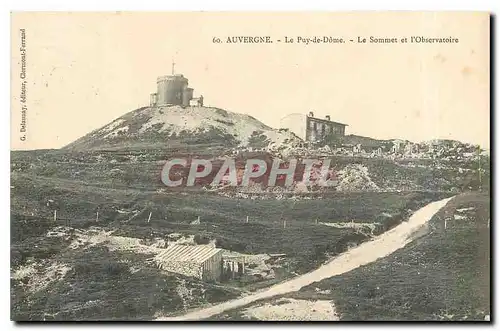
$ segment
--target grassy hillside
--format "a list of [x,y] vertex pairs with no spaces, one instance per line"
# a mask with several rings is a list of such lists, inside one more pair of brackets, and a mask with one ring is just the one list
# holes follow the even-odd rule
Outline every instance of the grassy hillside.
[[[86,176],[97,174],[103,178],[93,181],[65,178],[64,166],[60,166],[61,172],[40,176],[39,167],[58,169],[52,162],[73,167],[74,155],[48,152],[48,154],[28,153],[25,171],[14,171],[11,178],[11,274],[12,318],[18,320],[152,319],[157,312],[163,315],[175,314],[197,306],[226,300],[237,296],[241,291],[263,287],[312,269],[328,258],[364,241],[404,220],[414,209],[450,194],[440,192],[334,192],[312,200],[259,200],[227,198],[205,192],[171,193],[110,183],[105,175],[107,171],[89,170]],[[270,280],[248,277],[232,283],[211,284],[160,271],[148,261],[154,255],[127,250],[111,250],[105,242],[97,242],[91,246],[73,247],[77,231],[90,231],[94,226],[104,231],[113,231],[113,235],[130,240],[136,238],[146,241],[165,239],[169,234],[178,233],[184,236],[195,235],[198,242],[215,240],[218,247],[247,254],[274,253],[285,254],[285,262],[274,269],[276,277]],[[320,222],[375,224],[373,228],[368,226],[340,228],[325,226]],[[62,236],[48,236],[49,231],[64,225],[70,231]],[[94,162],[95,167],[107,167],[106,162]],[[201,224],[191,224],[199,215]],[[17,154],[16,167],[23,164]],[[53,221],[54,210],[57,210],[57,221]],[[96,211],[100,217],[96,223]],[[148,224],[149,212],[152,216]],[[249,223],[244,222],[249,215]]]
[[[11,318],[17,321],[52,320],[152,320],[157,312],[175,312],[209,303],[224,301],[234,298],[238,295],[238,291],[227,289],[211,284],[204,283],[198,280],[164,272],[144,262],[151,256],[131,252],[111,251],[106,247],[97,245],[84,250],[73,250],[60,246],[56,255],[30,267],[37,269],[23,278],[11,280],[11,302],[12,306]],[[55,266],[66,266],[69,270],[62,274],[51,275],[50,270]],[[33,284],[34,290],[29,285],[35,282],[40,284]],[[180,289],[186,289],[185,295]],[[60,267],[59,273],[64,269]]]
[[[446,193],[413,193],[339,192],[326,195],[321,199],[307,200],[252,200],[227,198],[207,193],[189,194],[189,198],[185,195],[125,189],[93,187],[77,181],[23,176],[13,176],[11,216],[12,224],[12,239],[20,240],[32,233],[41,234],[52,226],[63,225],[79,228],[85,228],[95,225],[117,230],[120,235],[141,238],[156,236],[160,237],[173,232],[181,232],[189,234],[199,234],[211,239],[218,239],[221,247],[251,253],[275,252],[297,256],[307,270],[314,264],[310,257],[330,251],[335,253],[344,248],[347,242],[364,240],[368,237],[349,228],[341,229],[318,226],[319,222],[345,222],[378,223],[377,234],[395,225],[419,207],[429,202],[450,195]],[[199,215],[201,219],[201,225],[190,225]],[[53,211],[57,210],[58,222],[52,223]],[[99,209],[99,223],[94,220]],[[146,222],[151,211],[152,215],[150,222]],[[244,222],[249,215],[249,223]],[[286,229],[282,225],[286,219]]]
[[[430,221],[429,235],[417,240],[403,249],[388,257],[372,264],[355,270],[341,277],[337,277],[312,285],[297,296],[307,296],[316,288],[332,290],[332,297],[343,320],[391,320],[395,319],[414,320],[484,320],[484,315],[490,313],[490,266],[489,195],[470,194],[461,196],[448,205]],[[454,215],[459,215],[456,209],[474,207],[475,209],[467,212],[464,219],[455,219]],[[444,219],[448,219],[445,230]]]
[[[210,150],[196,143],[182,151],[170,143],[168,148],[144,148],[136,144],[126,150],[113,150],[117,145],[109,146],[109,150],[75,152],[66,150],[11,152],[11,282],[12,318],[19,320],[68,319],[152,319],[155,314],[172,315],[192,308],[233,298],[244,291],[266,286],[312,269],[326,260],[387,230],[407,219],[412,212],[429,202],[448,197],[456,192],[489,187],[489,168],[483,175],[481,183],[471,165],[463,165],[471,171],[459,171],[455,164],[440,163],[440,168],[430,161],[422,161],[418,167],[390,160],[335,157],[332,164],[337,170],[355,162],[367,167],[371,179],[386,192],[326,192],[309,199],[259,200],[224,197],[198,188],[167,191],[158,179],[163,163],[171,155],[225,155],[230,151],[219,146]],[[104,232],[108,231],[125,241],[140,240],[145,243],[163,240],[174,233],[184,236],[194,236],[199,243],[215,240],[217,247],[246,254],[285,254],[284,262],[274,267],[275,279],[262,279],[256,276],[229,283],[212,284],[158,270],[151,262],[152,250],[145,252],[128,249],[115,249],[106,241],[95,241],[99,236],[88,235],[88,245],[73,247],[78,233],[91,233],[95,227]],[[332,293],[334,302],[340,297],[350,298],[338,307],[344,319],[355,319],[360,313],[352,310],[349,291]],[[63,235],[49,236],[50,231],[62,226],[66,229]],[[296,295],[312,296],[313,292],[306,290]],[[350,283],[343,279],[329,280],[344,284]],[[201,224],[192,224],[199,216]],[[375,276],[380,277],[376,270],[370,270]],[[108,129],[96,135],[111,133]],[[393,273],[407,275],[404,270]],[[436,251],[437,240],[431,248]],[[57,210],[57,221],[52,219]]]
[[[156,149],[138,149],[115,151],[87,151],[79,152],[55,151],[47,151],[11,152],[11,169],[14,174],[30,175],[34,177],[53,177],[61,180],[66,179],[79,182],[83,185],[88,185],[106,188],[112,187],[125,189],[154,190],[166,188],[159,178],[165,161],[172,158],[191,157],[206,159],[218,158],[222,155],[229,155],[230,150],[219,147],[210,149],[197,146],[187,149],[172,148]],[[449,191],[457,192],[482,189],[486,191],[489,187],[489,160],[484,160],[480,176],[477,168],[477,164],[465,161],[415,160],[397,161],[386,159],[375,159],[356,157],[332,156],[330,168],[338,172],[348,165],[360,164],[366,167],[372,181],[383,190],[413,191],[418,190]],[[218,169],[214,167],[213,171],[214,175]]]
[[[431,220],[427,229],[428,234],[415,240],[404,248],[382,259],[342,275],[330,278],[310,285],[285,297],[306,300],[330,300],[341,320],[357,321],[376,320],[382,321],[393,320],[430,320],[441,321],[476,320],[483,321],[485,316],[490,314],[490,229],[488,225],[490,218],[490,198],[488,194],[471,193],[462,195],[453,200]],[[213,318],[216,319],[241,319],[244,308]],[[277,298],[267,301],[276,304]],[[443,225],[446,219],[446,229]]]

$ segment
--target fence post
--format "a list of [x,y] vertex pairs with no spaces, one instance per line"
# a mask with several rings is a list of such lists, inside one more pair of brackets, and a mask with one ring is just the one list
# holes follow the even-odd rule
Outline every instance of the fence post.
[[249,216],[246,216],[246,223],[249,223]]
[[99,220],[99,211],[97,211],[96,214],[96,222],[100,221]]
[[57,210],[54,210],[54,223],[57,219]]
[[283,223],[283,227],[286,228],[286,220],[284,220]]

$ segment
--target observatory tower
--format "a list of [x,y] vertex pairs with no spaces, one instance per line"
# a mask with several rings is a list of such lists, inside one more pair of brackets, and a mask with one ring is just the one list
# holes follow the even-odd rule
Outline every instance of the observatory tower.
[[178,105],[184,107],[192,105],[203,106],[203,97],[196,98],[192,97],[195,89],[188,87],[188,79],[181,74],[175,74],[175,64],[173,61],[172,66],[172,71],[171,75],[159,76],[157,79],[157,92],[150,95],[150,106],[165,106]]

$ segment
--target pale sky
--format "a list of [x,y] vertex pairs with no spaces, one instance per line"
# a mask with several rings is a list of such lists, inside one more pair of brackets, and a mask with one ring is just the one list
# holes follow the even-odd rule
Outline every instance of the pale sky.
[[[149,93],[156,91],[156,76],[170,74],[172,58],[176,58],[176,72],[186,75],[197,96],[203,94],[206,105],[251,115],[268,125],[278,128],[281,117],[291,113],[306,113],[312,110],[319,118],[329,114],[332,120],[348,124],[346,134],[355,134],[377,138],[399,138],[417,141],[440,138],[477,143],[489,149],[490,108],[489,103],[489,17],[487,13],[360,13],[339,13],[64,13],[12,14],[12,68],[11,145],[13,149],[59,148],[124,114],[149,103]],[[227,36],[270,36],[273,40],[291,37],[335,36],[347,40],[346,44],[213,44],[213,36],[225,40]],[[26,29],[27,58],[27,141],[20,141],[19,60],[20,28]],[[347,41],[359,37],[457,37],[459,44],[358,44]]]

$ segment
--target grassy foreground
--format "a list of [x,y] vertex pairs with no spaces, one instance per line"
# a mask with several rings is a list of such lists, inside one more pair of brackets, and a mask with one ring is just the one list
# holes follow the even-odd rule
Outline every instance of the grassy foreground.
[[[459,196],[451,201],[431,219],[427,228],[428,234],[416,239],[402,249],[384,258],[346,273],[310,285],[284,297],[308,300],[330,300],[341,320],[350,321],[387,321],[391,320],[420,321],[447,321],[472,320],[483,321],[486,315],[490,315],[490,196],[485,193],[467,193]],[[244,309],[238,309],[212,319],[244,319],[243,314]],[[277,297],[266,302],[275,304]]]
[[[49,237],[45,234],[54,227],[64,225],[83,231],[96,226],[105,231],[114,231],[113,235],[144,240],[162,238],[174,232],[184,235],[194,235],[201,241],[215,239],[218,247],[245,253],[286,253],[286,265],[276,272],[277,281],[311,270],[327,259],[396,225],[421,206],[448,195],[441,193],[380,193],[376,192],[340,193],[318,200],[291,201],[230,199],[206,194],[195,194],[186,196],[116,189],[98,189],[73,182],[61,182],[51,178],[13,177],[13,190],[11,212],[11,271],[26,270],[26,276],[11,279],[12,318],[16,320],[92,320],[96,319],[145,320],[152,319],[158,313],[165,315],[177,314],[199,306],[229,300],[241,292],[233,287],[268,286],[272,284],[255,278],[246,279],[243,283],[209,284],[178,275],[162,272],[148,262],[150,255],[124,251],[110,251],[104,243],[92,247],[70,248],[74,236]],[[316,217],[321,222],[361,222],[378,224],[373,234],[358,229],[329,227],[313,222]],[[61,219],[54,222],[50,217],[51,211],[47,204],[47,197],[60,202],[58,208]],[[34,278],[43,283],[48,274],[52,279],[44,286],[30,286]],[[119,214],[117,210],[139,210],[139,214],[132,218],[127,214]],[[60,274],[60,270],[50,274],[53,267],[62,265],[68,270]],[[97,206],[101,211],[99,223],[92,218]],[[200,214],[202,224],[189,224]],[[146,222],[149,212],[155,213],[150,222]],[[253,215],[249,223],[245,223],[245,216]],[[285,228],[282,223],[283,218],[288,221]]]

